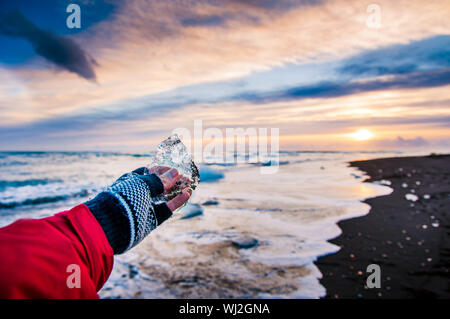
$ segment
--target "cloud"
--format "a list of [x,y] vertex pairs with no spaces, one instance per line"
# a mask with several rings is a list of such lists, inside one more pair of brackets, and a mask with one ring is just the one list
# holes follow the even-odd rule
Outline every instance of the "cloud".
[[43,57],[54,64],[68,71],[75,73],[84,78],[90,80],[96,80],[96,75],[93,67],[98,63],[91,57],[75,42],[71,39],[54,34],[50,31],[42,30],[18,11],[17,10],[10,13],[0,15],[0,34],[13,37],[22,38],[30,42],[36,53]]
[[355,64],[349,64],[342,67],[339,71],[345,74],[349,74],[353,76],[370,75],[378,75],[397,74],[401,74],[410,73],[416,71],[418,67],[418,65],[411,63],[407,63],[396,65],[379,65],[366,63],[362,63],[358,64],[354,63]]
[[374,146],[378,147],[389,148],[417,148],[427,146],[429,145],[429,142],[422,137],[420,136],[413,138],[407,139],[409,138],[404,138],[401,136],[399,136],[395,139],[389,139],[377,140],[373,141]]
[[188,27],[191,26],[218,26],[222,25],[226,23],[227,18],[223,16],[213,15],[197,15],[195,16],[182,19],[181,20],[181,24]]
[[233,0],[230,2],[247,6],[259,8],[267,10],[274,10],[283,11],[295,8],[300,6],[317,5],[323,3],[323,0]]
[[343,65],[338,70],[339,74],[348,75],[353,77],[386,75],[391,74],[404,74],[424,70],[445,67],[450,67],[450,36],[446,35],[440,35],[419,41],[415,41],[408,44],[395,45],[374,50],[357,55],[343,61]]
[[[66,72],[55,73],[45,69],[15,68],[13,72],[18,81],[23,81],[29,93],[29,105],[16,103],[12,92],[7,95],[8,105],[19,105],[14,114],[2,120],[12,122],[20,118],[26,109],[32,108],[40,111],[26,113],[30,117],[39,118],[41,114],[58,116],[69,111],[81,113],[93,108],[109,109],[112,104],[129,99],[143,98],[179,87],[235,79],[290,63],[294,64],[317,63],[344,58],[366,50],[442,34],[450,28],[450,20],[445,19],[445,6],[442,2],[414,0],[380,1],[383,9],[383,30],[373,30],[365,27],[366,3],[362,1],[324,1],[319,5],[298,6],[287,11],[269,10],[268,2],[260,2],[232,1],[203,0],[199,1],[176,0],[170,1],[130,0],[121,2],[108,18],[76,36],[102,64],[94,70],[102,85],[95,88],[88,82],[80,81]],[[204,16],[223,17],[226,21],[224,25],[184,27],[180,19]],[[267,81],[268,90],[280,87],[280,83]],[[311,81],[320,80],[312,74]],[[314,3],[310,2],[295,1],[295,3]],[[402,23],[405,21],[415,21],[415,23]]]
[[443,86],[450,84],[450,68],[446,68],[441,70],[437,70],[418,72],[411,74],[394,76],[387,79],[379,79],[364,81],[342,82],[322,82],[307,86],[296,87],[288,88],[274,92],[266,93],[254,93],[250,92],[237,95],[229,100],[241,100],[254,103],[265,103],[281,101],[294,100],[305,98],[330,98],[366,92],[396,89],[407,89],[433,87]]
[[[403,0],[378,2],[382,7],[382,28],[376,30],[365,27],[367,1],[323,1],[318,6],[308,5],[283,10],[291,1],[216,1],[212,0],[190,1],[178,0],[170,1],[130,0],[120,2],[113,14],[88,30],[77,33],[76,37],[102,64],[94,70],[102,86],[93,86],[87,81],[81,81],[68,72],[55,73],[48,69],[8,68],[9,76],[5,77],[0,65],[0,76],[7,80],[0,81],[1,135],[12,138],[26,133],[30,136],[28,143],[39,140],[51,141],[47,134],[66,134],[68,141],[80,131],[93,127],[102,128],[98,136],[108,135],[112,130],[110,124],[119,122],[124,135],[135,129],[138,118],[145,118],[148,127],[184,125],[194,117],[211,119],[209,125],[251,123],[264,127],[278,120],[280,127],[301,130],[305,120],[349,119],[345,126],[359,123],[361,117],[415,117],[424,122],[430,115],[441,119],[448,114],[448,103],[428,109],[427,102],[449,97],[447,88],[437,86],[448,83],[448,74],[426,69],[415,59],[398,59],[398,63],[389,58],[388,50],[383,61],[383,51],[374,56],[376,64],[359,54],[365,51],[448,33],[450,22],[445,15],[448,3],[440,1]],[[232,81],[245,81],[250,76],[258,78],[255,85],[243,85],[236,88],[208,87],[190,93],[192,86]],[[260,78],[259,73],[287,66],[291,71],[287,78],[282,74]],[[335,72],[337,63],[349,57],[345,64],[355,63],[354,72]],[[357,70],[366,63],[370,64],[362,75],[383,75],[383,78],[361,80]],[[438,50],[434,56],[445,64],[446,53]],[[186,88],[177,99],[172,98],[180,87]],[[413,110],[407,108],[410,103],[424,103]],[[168,93],[156,101],[155,94]],[[324,128],[320,123],[312,123],[319,130]],[[312,65],[307,73],[301,66]],[[161,113],[149,116],[154,108]],[[415,89],[434,85],[435,89]],[[410,54],[407,49],[397,56]],[[88,140],[94,140],[96,135],[92,134]],[[405,74],[412,75],[410,82]]]

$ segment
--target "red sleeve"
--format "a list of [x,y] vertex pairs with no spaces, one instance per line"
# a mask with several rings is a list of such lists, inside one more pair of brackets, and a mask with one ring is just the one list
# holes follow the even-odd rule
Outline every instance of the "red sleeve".
[[[19,220],[10,225],[0,229],[0,298],[98,298],[97,290],[99,291],[109,276],[113,266],[113,252],[100,225],[85,205],[79,205],[68,211],[62,212],[51,217],[40,219],[25,219]],[[79,282],[79,288],[76,287]]]

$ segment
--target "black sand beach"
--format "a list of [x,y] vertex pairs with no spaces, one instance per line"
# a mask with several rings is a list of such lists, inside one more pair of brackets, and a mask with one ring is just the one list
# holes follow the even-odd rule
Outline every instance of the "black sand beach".
[[[424,157],[389,158],[354,162],[349,163],[365,172],[371,177],[366,182],[385,180],[392,181],[390,186],[394,191],[389,195],[369,199],[364,201],[371,206],[370,212],[365,216],[342,221],[338,225],[343,230],[340,236],[330,241],[342,248],[338,253],[319,258],[316,263],[323,275],[321,283],[327,290],[326,298],[450,298],[450,292],[450,215],[450,155],[432,155]],[[381,288],[368,289],[365,285],[368,274],[365,270],[369,264],[378,264],[381,268]],[[415,201],[405,199],[406,194],[415,195],[419,198]]]

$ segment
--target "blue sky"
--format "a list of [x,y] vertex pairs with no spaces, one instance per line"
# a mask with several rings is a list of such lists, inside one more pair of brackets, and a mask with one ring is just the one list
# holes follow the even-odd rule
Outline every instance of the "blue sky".
[[[373,30],[365,24],[367,4],[363,1],[217,1],[82,1],[59,1],[0,1],[0,107],[3,116],[0,122],[0,149],[79,150],[111,150],[136,151],[150,149],[177,127],[191,127],[194,120],[202,119],[207,127],[280,127],[282,149],[380,149],[402,147],[448,148],[450,112],[450,25],[443,9],[450,8],[450,1],[409,2],[380,1],[382,27]],[[64,23],[68,15],[65,10],[68,3],[77,3],[81,6],[82,29],[68,29]],[[352,141],[352,132],[366,128],[375,134],[371,141]]]
[[[81,32],[85,32],[88,28],[105,19],[114,11],[115,6],[108,3],[98,1],[94,2],[51,0],[22,0],[18,1],[0,1],[0,11],[4,14],[17,10],[40,28],[44,30],[51,30],[53,33],[61,35],[72,35]],[[0,60],[3,64],[20,66],[35,57],[36,53],[30,43],[24,39],[13,37],[4,36],[1,36],[2,45],[0,48]],[[68,3],[77,3],[80,7],[83,13],[82,20],[83,25],[81,29],[73,28],[71,29],[66,27],[66,19],[69,14],[65,14]]]

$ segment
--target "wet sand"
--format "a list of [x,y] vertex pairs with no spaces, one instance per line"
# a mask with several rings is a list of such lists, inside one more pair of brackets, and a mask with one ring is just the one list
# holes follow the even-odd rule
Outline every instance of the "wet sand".
[[[339,222],[338,226],[342,229],[342,234],[329,242],[341,247],[339,252],[319,258],[316,263],[324,277],[320,281],[327,291],[326,298],[450,298],[450,292],[450,217],[450,155],[390,158],[353,162],[349,163],[370,175],[366,182],[389,180],[394,191],[389,195],[368,199],[364,201],[371,206],[370,212],[365,216],[350,219]],[[368,289],[365,284],[368,276],[366,269],[369,264],[378,264],[381,268],[381,288]]]

